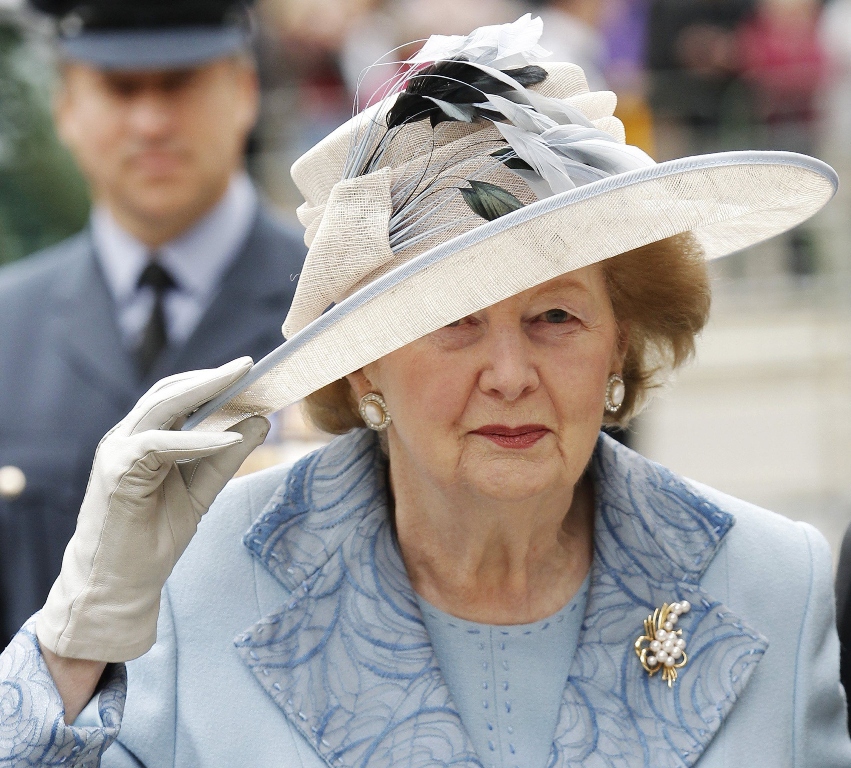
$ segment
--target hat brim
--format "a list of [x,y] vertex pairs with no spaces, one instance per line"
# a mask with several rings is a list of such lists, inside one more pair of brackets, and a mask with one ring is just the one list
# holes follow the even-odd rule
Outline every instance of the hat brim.
[[538,201],[436,246],[367,285],[332,308],[256,364],[244,378],[191,416],[184,427],[223,430],[249,416],[267,414],[293,403],[328,384],[453,321],[564,274],[661,239],[689,231],[696,234],[708,259],[725,256],[784,232],[813,215],[829,201],[838,187],[838,178],[831,167],[809,156],[785,152],[747,151],[689,157],[614,176]]
[[246,49],[249,43],[247,30],[238,26],[220,27],[199,26],[195,27],[86,31],[76,36],[61,38],[58,45],[69,59],[90,64],[98,68],[113,71],[155,71],[195,67]]

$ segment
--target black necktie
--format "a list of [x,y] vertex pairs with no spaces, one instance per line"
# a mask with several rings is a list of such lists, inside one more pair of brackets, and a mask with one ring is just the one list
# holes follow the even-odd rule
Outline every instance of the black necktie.
[[149,373],[168,341],[163,305],[164,297],[167,291],[175,287],[174,281],[169,273],[157,261],[153,260],[145,267],[138,281],[138,287],[150,286],[153,290],[155,299],[149,319],[144,329],[136,354],[138,367],[144,377]]

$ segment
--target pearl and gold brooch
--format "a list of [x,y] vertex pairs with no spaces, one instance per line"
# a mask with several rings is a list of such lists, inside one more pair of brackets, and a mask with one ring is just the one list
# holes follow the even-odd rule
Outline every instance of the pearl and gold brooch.
[[686,643],[682,636],[682,629],[675,628],[681,616],[689,612],[691,604],[686,600],[669,604],[665,603],[644,621],[644,634],[635,641],[634,648],[642,666],[651,677],[662,670],[662,678],[671,687],[677,678],[678,670],[685,666],[688,659],[686,652]]

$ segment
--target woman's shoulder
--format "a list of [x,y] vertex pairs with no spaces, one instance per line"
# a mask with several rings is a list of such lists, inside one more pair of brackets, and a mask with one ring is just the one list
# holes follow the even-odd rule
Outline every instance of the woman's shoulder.
[[729,611],[767,640],[767,649],[750,680],[741,701],[725,721],[723,730],[704,755],[707,765],[725,765],[731,744],[752,744],[753,734],[759,732],[770,752],[772,742],[782,745],[794,765],[846,765],[849,753],[844,697],[839,684],[839,647],[835,626],[831,549],[823,535],[811,525],[785,517],[692,481],[687,481],[696,494],[732,516],[733,523],[701,579],[701,589],[724,605],[717,610]]
[[671,553],[687,547],[699,571],[710,559],[716,568],[722,563],[738,572],[780,579],[806,579],[813,569],[831,569],[830,548],[822,534],[809,524],[791,519],[681,475],[601,435],[595,456],[595,469],[604,501],[628,515],[638,518],[640,524]]
[[771,655],[781,657],[793,667],[800,649],[798,639],[816,627],[826,631],[834,624],[831,550],[823,535],[810,524],[790,519],[704,485],[688,481],[700,496],[732,516],[733,523],[701,579],[701,586],[768,638],[772,648]]
[[767,587],[787,581],[807,585],[814,571],[822,574],[831,570],[830,550],[823,536],[809,524],[795,521],[681,476],[602,435],[597,448],[593,465],[599,493],[598,503],[603,511],[614,510],[614,517],[603,515],[608,525],[616,528],[618,546],[629,546],[637,553],[645,552],[648,537],[690,578],[703,579],[702,574],[723,571],[740,580]]
[[832,560],[830,548],[824,536],[813,526],[806,522],[794,520],[692,480],[685,480],[699,495],[733,517],[734,523],[725,540],[726,558],[740,570],[756,570],[765,577],[801,579],[810,575],[814,569],[830,569]]

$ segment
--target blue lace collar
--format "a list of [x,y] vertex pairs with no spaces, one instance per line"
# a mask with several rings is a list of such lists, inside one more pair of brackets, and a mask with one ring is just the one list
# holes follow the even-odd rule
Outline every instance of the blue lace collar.
[[[292,594],[289,603],[260,621],[235,640],[238,651],[265,690],[330,766],[369,768],[481,765],[461,722],[439,670],[387,516],[384,459],[372,434],[362,430],[348,434],[298,463],[265,512],[245,537],[246,546]],[[565,690],[549,767],[581,764],[586,768],[642,765],[654,768],[694,765],[733,706],[767,646],[767,641],[699,587],[700,578],[734,520],[667,471],[601,435],[591,462],[597,501],[594,560],[585,619]],[[673,688],[645,675],[631,647],[649,613],[665,602],[687,598],[694,607],[681,624],[688,638],[690,659]]]

